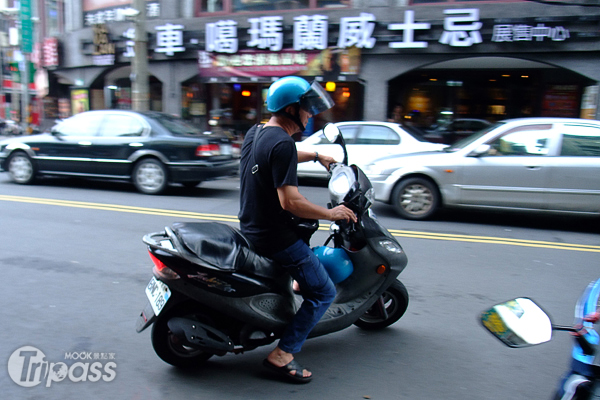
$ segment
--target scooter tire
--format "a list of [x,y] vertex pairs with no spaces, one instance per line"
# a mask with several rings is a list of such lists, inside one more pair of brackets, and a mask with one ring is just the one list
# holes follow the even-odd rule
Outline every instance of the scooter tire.
[[188,368],[199,367],[214,355],[214,354],[187,345],[183,342],[171,332],[167,324],[169,320],[175,317],[187,317],[196,318],[200,320],[189,307],[183,306],[168,310],[165,314],[161,314],[154,323],[151,334],[151,339],[153,347],[157,355],[164,361],[176,367],[183,368]]
[[379,330],[391,325],[399,320],[404,314],[408,307],[409,298],[407,290],[403,284],[399,281],[395,281],[382,295],[386,313],[382,313],[380,306],[376,303],[353,324],[364,330]]

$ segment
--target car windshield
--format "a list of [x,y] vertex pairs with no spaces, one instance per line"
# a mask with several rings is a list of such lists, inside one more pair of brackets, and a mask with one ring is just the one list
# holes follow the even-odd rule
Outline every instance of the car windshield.
[[149,118],[153,119],[175,135],[201,135],[202,131],[197,127],[190,124],[184,120],[179,118],[164,114],[154,114],[149,116]]
[[477,132],[476,132],[469,136],[464,138],[449,146],[443,149],[446,152],[455,152],[464,148],[472,143],[477,140],[484,135],[500,126],[505,124],[505,122],[498,122],[491,125]]

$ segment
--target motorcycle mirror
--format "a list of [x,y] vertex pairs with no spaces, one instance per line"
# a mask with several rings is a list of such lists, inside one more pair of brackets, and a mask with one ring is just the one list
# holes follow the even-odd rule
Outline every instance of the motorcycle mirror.
[[338,144],[343,147],[344,157],[343,164],[348,165],[348,156],[345,142],[343,137],[339,129],[334,123],[329,123],[323,128],[323,132],[325,136],[330,143],[334,143]]
[[487,330],[509,347],[525,347],[540,344],[550,341],[552,336],[552,325],[549,316],[534,302],[528,298],[517,298],[512,300],[502,303],[496,305],[481,314],[480,321]]
[[329,142],[334,143],[335,143],[338,138],[341,134],[339,128],[335,125],[331,123],[329,123],[324,127],[323,131],[325,136]]

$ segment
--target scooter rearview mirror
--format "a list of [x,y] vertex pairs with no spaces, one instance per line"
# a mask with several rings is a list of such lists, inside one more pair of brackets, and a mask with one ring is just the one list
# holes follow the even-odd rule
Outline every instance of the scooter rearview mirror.
[[525,347],[543,343],[550,341],[552,336],[552,325],[549,317],[542,309],[529,298],[518,298],[502,303],[496,305],[481,314],[480,319],[483,326],[491,333],[509,347]]
[[341,133],[338,127],[332,123],[328,123],[323,129],[324,134],[327,139],[330,143],[334,143],[339,144],[342,148],[344,153],[344,157],[343,164],[348,165],[348,156],[346,147],[345,142]]
[[325,136],[330,143],[335,143],[341,134],[339,128],[335,125],[331,123],[329,123],[323,128],[324,134]]

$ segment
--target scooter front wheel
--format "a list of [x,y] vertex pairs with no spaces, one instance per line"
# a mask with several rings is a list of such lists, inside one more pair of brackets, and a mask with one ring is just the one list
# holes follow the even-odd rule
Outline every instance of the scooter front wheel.
[[408,306],[409,300],[408,292],[403,284],[399,281],[395,281],[380,297],[373,306],[354,323],[358,327],[365,330],[377,330],[382,329],[398,321],[404,314]]
[[178,317],[183,317],[200,320],[201,318],[188,306],[176,307],[159,316],[154,323],[151,335],[152,345],[157,355],[164,361],[174,366],[184,368],[196,367],[201,365],[214,355],[213,354],[193,347],[188,344],[180,338],[174,335],[170,330],[168,326],[168,321],[173,318]]

